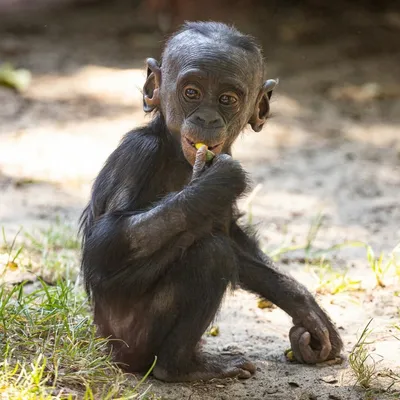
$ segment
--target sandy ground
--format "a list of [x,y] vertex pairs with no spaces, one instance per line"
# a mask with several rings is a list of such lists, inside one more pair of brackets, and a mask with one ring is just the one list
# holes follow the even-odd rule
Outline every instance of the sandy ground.
[[[284,244],[303,244],[312,220],[320,212],[325,220],[313,245],[322,249],[346,241],[366,241],[378,252],[389,252],[400,241],[400,78],[400,15],[399,11],[351,10],[341,13],[334,9],[310,11],[276,5],[254,10],[248,7],[232,9],[227,21],[258,37],[263,44],[270,78],[280,77],[280,83],[272,102],[273,117],[261,133],[245,132],[237,144],[234,153],[252,175],[254,183],[261,185],[251,204],[253,222],[257,223],[262,244],[269,251]],[[115,1],[114,5],[81,8],[80,12],[64,9],[51,15],[30,15],[29,19],[3,20],[0,24],[0,61],[8,60],[33,71],[33,82],[22,96],[0,86],[0,221],[10,236],[22,225],[27,229],[51,223],[58,216],[75,223],[88,197],[91,182],[107,156],[126,132],[146,120],[142,111],[140,89],[143,83],[145,56],[158,57],[162,39],[145,20],[145,12]],[[150,381],[153,392],[167,399],[350,399],[364,399],[365,394],[356,388],[346,361],[342,365],[309,367],[286,363],[282,353],[288,346],[289,319],[280,309],[260,310],[255,297],[244,292],[228,295],[217,321],[221,335],[207,338],[207,347],[215,351],[244,351],[258,365],[257,375],[247,381],[228,381],[179,385]],[[382,365],[395,369],[400,358],[400,345],[391,335],[390,326],[399,321],[400,302],[395,281],[388,279],[386,289],[373,289],[374,283],[363,249],[348,248],[335,253],[333,265],[337,268],[349,267],[349,275],[362,281],[367,291],[318,296],[320,301],[340,327],[348,354],[366,323],[372,318],[376,333],[373,351],[383,357]],[[296,256],[287,257],[283,266],[314,291],[319,281]],[[220,10],[206,11],[202,7],[186,18],[223,18]],[[386,393],[371,398],[389,398]]]

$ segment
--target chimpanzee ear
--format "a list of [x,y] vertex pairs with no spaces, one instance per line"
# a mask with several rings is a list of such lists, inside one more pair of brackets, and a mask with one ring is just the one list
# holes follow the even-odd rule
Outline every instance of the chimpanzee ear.
[[266,81],[263,85],[257,98],[254,111],[249,121],[252,128],[255,132],[259,132],[263,127],[269,114],[270,109],[269,105],[269,101],[272,95],[274,89],[278,82],[278,80],[271,80]]
[[161,83],[161,69],[158,63],[155,59],[149,58],[147,61],[147,78],[143,88],[143,108],[145,112],[151,112],[160,105],[160,98],[159,91]]

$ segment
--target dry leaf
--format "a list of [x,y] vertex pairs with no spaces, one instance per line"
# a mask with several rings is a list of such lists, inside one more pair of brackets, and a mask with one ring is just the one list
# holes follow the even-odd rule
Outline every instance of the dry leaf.
[[209,335],[214,336],[214,337],[219,335],[220,331],[219,333],[219,327],[217,326],[213,326],[209,331]]
[[259,299],[257,303],[257,307],[261,309],[269,308],[273,308],[274,306],[275,305],[271,302],[267,300],[263,299]]
[[18,268],[18,264],[13,261],[9,261],[6,265],[6,268],[10,269],[12,271],[16,271]]

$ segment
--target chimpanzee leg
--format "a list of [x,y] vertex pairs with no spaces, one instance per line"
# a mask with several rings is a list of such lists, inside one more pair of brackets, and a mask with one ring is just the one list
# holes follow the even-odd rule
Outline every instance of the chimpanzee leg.
[[175,322],[161,345],[156,366],[153,372],[157,378],[167,381],[187,381],[238,376],[242,378],[248,378],[255,370],[255,366],[241,356],[228,358],[218,355],[201,353],[197,346],[203,334],[217,312],[229,282],[235,280],[238,272],[238,263],[229,239],[223,236],[209,236],[200,240],[190,247],[184,258],[174,265],[165,279],[165,287],[174,287],[174,307],[170,308],[176,312]]

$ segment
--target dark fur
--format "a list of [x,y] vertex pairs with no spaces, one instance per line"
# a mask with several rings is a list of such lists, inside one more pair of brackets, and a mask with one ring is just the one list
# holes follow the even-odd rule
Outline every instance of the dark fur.
[[[234,357],[228,360],[218,355],[206,355],[199,350],[198,344],[202,335],[214,317],[229,284],[238,285],[270,300],[294,318],[292,347],[298,359],[305,362],[317,362],[320,345],[317,337],[313,336],[312,353],[308,359],[301,355],[304,344],[303,332],[317,326],[327,330],[332,344],[331,358],[339,353],[342,345],[337,331],[307,290],[293,279],[279,271],[259,249],[256,240],[237,224],[236,200],[247,190],[246,175],[239,163],[226,156],[220,155],[200,175],[192,179],[193,168],[186,159],[178,138],[168,129],[161,107],[155,106],[154,117],[148,125],[127,134],[118,147],[110,156],[94,183],[91,199],[81,218],[82,242],[82,269],[86,290],[93,300],[95,321],[101,335],[121,340],[113,344],[114,357],[131,371],[145,371],[157,355],[158,359],[154,374],[157,378],[169,381],[203,379],[230,376],[249,377],[256,368],[243,357]],[[253,40],[224,25],[203,23],[186,25],[180,33],[199,35],[230,43],[262,61],[260,49]],[[229,146],[222,152],[230,154],[230,146],[243,127],[237,124],[227,130],[224,137],[229,138]],[[157,87],[152,80],[145,90],[151,96]],[[173,37],[165,54],[174,50],[175,46]],[[245,109],[242,113],[253,115],[253,110]],[[265,121],[252,117],[261,126]],[[263,101],[267,104],[271,91]]]

